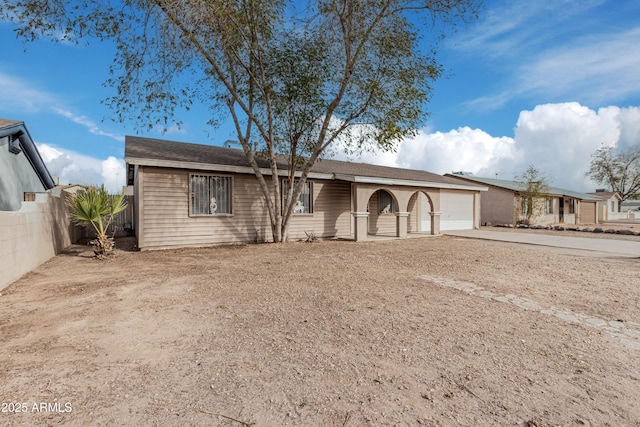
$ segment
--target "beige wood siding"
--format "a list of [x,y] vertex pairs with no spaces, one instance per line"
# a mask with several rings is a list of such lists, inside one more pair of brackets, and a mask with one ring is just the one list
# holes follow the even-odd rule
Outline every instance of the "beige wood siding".
[[289,240],[307,239],[307,233],[312,233],[318,237],[340,237],[347,238],[351,237],[350,227],[351,207],[351,186],[349,182],[333,181],[312,181],[313,201],[313,213],[293,215],[290,222],[289,231]]
[[421,192],[416,192],[411,198],[408,206],[409,212],[407,231],[409,233],[419,233],[417,232],[427,233],[431,233],[431,207],[426,195]]
[[135,204],[134,208],[135,224],[135,234],[138,241],[138,247],[142,248],[144,245],[142,210],[144,205],[142,195],[142,190],[144,182],[143,176],[144,174],[144,167],[136,165],[134,175],[134,200]]
[[408,207],[409,215],[408,219],[407,232],[410,233],[415,233],[419,231],[420,223],[420,216],[421,208],[420,204],[421,200],[422,193],[416,193],[410,200]]
[[[183,246],[203,246],[216,244],[261,241],[271,241],[272,237],[268,213],[257,179],[253,175],[239,174],[232,175],[232,215],[211,215],[189,216],[189,173],[195,171],[145,167],[144,172],[143,186],[140,192],[141,210],[140,226],[144,240],[140,244],[141,249]],[[290,239],[306,238],[304,231],[311,231],[320,237],[338,236],[350,237],[350,187],[349,183],[323,182],[314,182],[314,213],[310,215],[296,215],[290,223]]]
[[377,235],[396,235],[396,215],[392,213],[390,214],[379,214],[378,193],[375,191],[369,200],[369,233]]
[[233,214],[216,216],[189,216],[189,171],[145,167],[144,172],[144,180],[142,213],[144,244],[142,248],[180,246],[198,246],[222,243],[243,242],[266,239],[271,240],[269,223],[262,198],[256,196],[261,193],[256,179],[246,175],[233,175]]

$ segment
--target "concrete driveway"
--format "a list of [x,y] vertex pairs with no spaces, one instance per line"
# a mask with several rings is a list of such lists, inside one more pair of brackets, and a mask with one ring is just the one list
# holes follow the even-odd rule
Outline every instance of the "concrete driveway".
[[548,246],[573,249],[593,251],[633,257],[640,257],[640,240],[637,242],[633,241],[596,238],[565,236],[560,236],[552,234],[537,234],[529,233],[507,232],[480,230],[462,230],[460,231],[449,231],[443,232],[443,234],[452,236],[500,241],[536,245]]

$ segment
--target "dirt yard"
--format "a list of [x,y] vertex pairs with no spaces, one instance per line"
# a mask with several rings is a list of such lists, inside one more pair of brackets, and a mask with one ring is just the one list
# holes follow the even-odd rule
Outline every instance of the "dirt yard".
[[640,260],[562,249],[443,237],[432,237],[405,241],[292,243],[146,252],[119,251],[115,258],[104,263],[87,257],[77,248],[53,259],[0,292],[0,425],[145,426],[507,426],[640,426]]

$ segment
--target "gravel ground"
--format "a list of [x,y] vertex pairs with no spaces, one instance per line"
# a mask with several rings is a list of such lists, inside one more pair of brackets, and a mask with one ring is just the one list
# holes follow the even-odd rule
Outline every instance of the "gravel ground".
[[121,251],[106,263],[87,257],[84,247],[72,247],[0,292],[0,314],[0,425],[318,426],[640,426],[640,264],[639,260],[564,249],[445,237],[357,243],[331,242],[251,245],[144,252]]

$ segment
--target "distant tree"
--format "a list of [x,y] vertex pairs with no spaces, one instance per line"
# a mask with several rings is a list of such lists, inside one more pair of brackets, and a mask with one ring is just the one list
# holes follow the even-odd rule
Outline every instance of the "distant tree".
[[640,145],[635,145],[626,150],[616,153],[613,147],[603,147],[593,152],[590,167],[586,175],[597,183],[608,186],[610,190],[618,193],[622,199],[619,203],[626,200],[640,198]]
[[518,189],[519,198],[516,202],[515,208],[516,212],[515,218],[517,222],[531,224],[535,218],[546,214],[546,207],[549,190],[549,185],[548,180],[534,165],[530,165],[522,174],[516,175],[515,179],[518,184]]
[[71,195],[67,200],[67,205],[69,209],[71,219],[78,224],[87,225],[92,227],[96,234],[96,238],[89,243],[94,244],[94,253],[99,258],[103,258],[112,254],[115,247],[113,236],[109,237],[107,230],[113,221],[115,215],[125,210],[127,206],[124,193],[115,195],[109,194],[103,185],[99,187],[90,187],[86,189],[79,190],[76,194]]
[[[317,0],[304,3],[288,0],[125,0],[118,2],[83,0],[4,0],[0,5],[0,16],[17,24],[17,34],[29,41],[45,36],[53,39],[76,42],[86,37],[113,40],[118,48],[107,85],[117,88],[117,94],[105,100],[117,113],[117,119],[134,118],[140,126],[171,125],[176,108],[190,108],[196,98],[212,108],[212,124],[220,120],[223,110],[231,116],[240,143],[261,187],[269,213],[274,241],[287,240],[289,221],[312,166],[329,146],[338,140],[352,153],[374,148],[391,151],[403,138],[413,136],[426,117],[424,106],[431,94],[431,82],[440,76],[442,68],[435,58],[433,47],[423,51],[418,43],[425,34],[434,33],[434,43],[459,23],[476,18],[479,0]],[[256,160],[261,155],[269,160],[270,183],[265,177]],[[292,183],[283,196],[279,174],[283,172]]]

